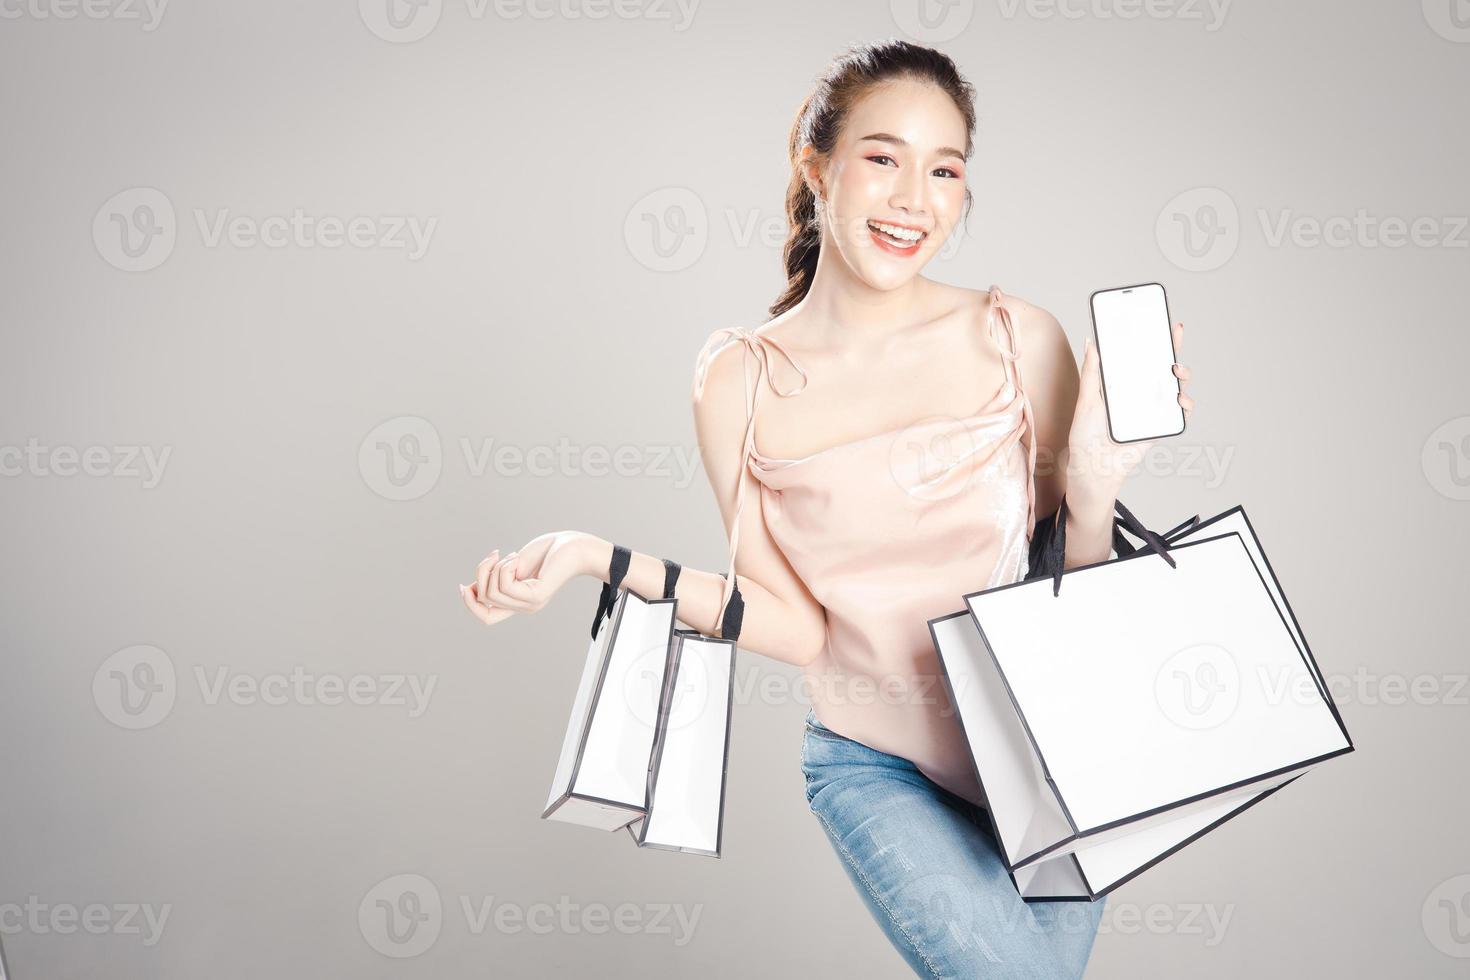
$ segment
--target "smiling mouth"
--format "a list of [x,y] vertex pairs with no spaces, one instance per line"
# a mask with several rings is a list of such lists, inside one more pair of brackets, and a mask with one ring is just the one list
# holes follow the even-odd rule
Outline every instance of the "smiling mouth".
[[867,225],[873,237],[878,243],[898,252],[906,252],[914,250],[926,238],[928,233],[919,229],[869,219]]

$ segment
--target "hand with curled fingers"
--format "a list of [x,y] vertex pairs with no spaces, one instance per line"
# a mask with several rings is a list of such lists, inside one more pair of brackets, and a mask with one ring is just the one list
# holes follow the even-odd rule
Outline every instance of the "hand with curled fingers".
[[499,549],[494,550],[478,564],[474,581],[459,588],[466,608],[486,625],[494,625],[519,612],[534,612],[542,609],[562,586],[579,575],[587,573],[592,536],[576,531],[559,531],[539,535],[519,549],[502,556]]

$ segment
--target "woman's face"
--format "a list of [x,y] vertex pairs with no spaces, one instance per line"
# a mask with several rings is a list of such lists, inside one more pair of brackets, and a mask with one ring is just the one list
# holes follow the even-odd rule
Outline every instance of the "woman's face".
[[950,96],[932,83],[904,79],[885,83],[871,90],[851,108],[837,144],[824,166],[819,162],[819,178],[826,192],[824,246],[834,245],[854,274],[873,288],[887,291],[909,282],[940,249],[962,215],[966,181],[964,151],[967,135],[964,119]]

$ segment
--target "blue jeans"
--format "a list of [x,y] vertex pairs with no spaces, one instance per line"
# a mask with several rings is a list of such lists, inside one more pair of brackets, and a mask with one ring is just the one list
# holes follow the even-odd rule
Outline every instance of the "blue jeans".
[[1007,873],[984,809],[933,783],[909,760],[879,751],[826,729],[809,709],[803,741],[802,763],[809,806],[820,822],[850,879],[888,938],[918,976],[926,978],[1021,978],[1053,980],[1083,976],[1105,901],[1025,904]]

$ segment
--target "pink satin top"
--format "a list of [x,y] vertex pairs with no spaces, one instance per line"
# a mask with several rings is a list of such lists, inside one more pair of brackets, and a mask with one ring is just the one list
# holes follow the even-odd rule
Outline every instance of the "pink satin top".
[[[1016,581],[1026,574],[1029,541],[1036,523],[1034,415],[1020,378],[1015,330],[999,288],[990,287],[987,326],[1005,367],[1005,382],[974,415],[965,418],[933,417],[791,460],[766,456],[755,445],[753,428],[763,379],[781,397],[796,395],[805,387],[806,373],[777,341],[743,328],[727,328],[713,333],[696,362],[695,392],[699,393],[709,360],[728,338],[744,343],[757,368],[754,388],[747,385],[747,424],[742,461],[761,487],[760,502],[765,525],[793,568],[825,610],[828,637],[823,653],[803,670],[816,717],[832,731],[912,762],[933,782],[968,800],[982,802],[968,749],[943,682],[927,620],[963,609],[963,594]],[[778,352],[801,377],[799,386],[781,388],[770,375],[770,349]],[[737,490],[726,593],[732,583],[746,479]]]

